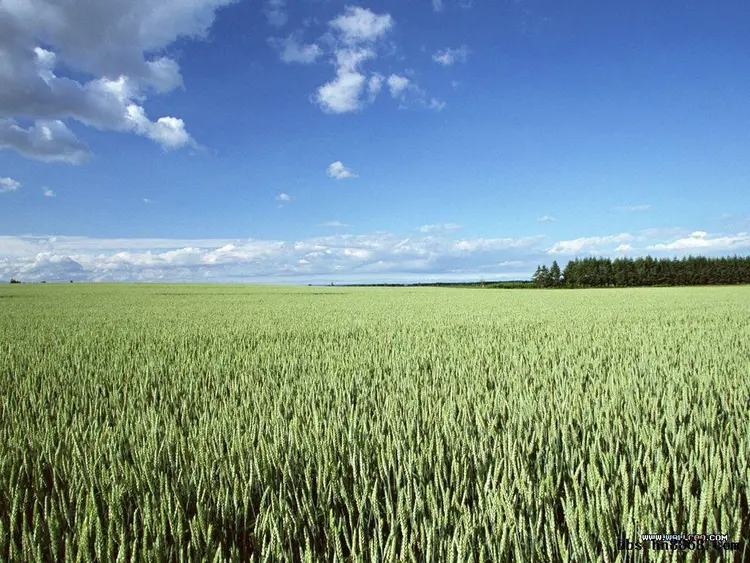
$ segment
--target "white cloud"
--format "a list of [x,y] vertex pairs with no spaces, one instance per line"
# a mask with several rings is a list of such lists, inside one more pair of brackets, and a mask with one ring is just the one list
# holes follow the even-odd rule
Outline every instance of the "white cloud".
[[356,178],[359,177],[349,169],[345,167],[341,161],[337,161],[328,166],[327,172],[328,176],[337,180],[352,178]]
[[[323,110],[329,113],[346,113],[359,110],[365,105],[361,95],[368,84],[365,76],[359,69],[364,62],[375,57],[375,52],[369,48],[339,48],[335,54],[335,62],[337,69],[336,78],[319,88],[315,100]],[[378,87],[371,79],[369,86]],[[371,100],[373,91],[371,90]]]
[[560,254],[575,255],[584,252],[592,253],[599,250],[601,246],[617,243],[627,242],[633,240],[634,236],[628,233],[622,233],[617,235],[594,237],[583,237],[575,239],[556,242],[552,247],[546,251],[550,254]]
[[417,230],[422,233],[432,233],[439,232],[456,231],[462,229],[462,226],[457,224],[451,223],[443,223],[439,224],[431,224],[419,226]]
[[7,148],[12,148],[26,157],[46,162],[63,162],[78,164],[85,162],[90,156],[90,149],[72,133],[61,120],[37,120],[35,124],[25,129],[11,119],[0,119],[0,149]]
[[444,6],[443,0],[432,0],[432,4],[433,8],[436,12],[439,12],[443,10]]
[[628,211],[632,212],[641,211],[646,211],[651,208],[651,204],[640,204],[642,205],[619,206],[616,210],[623,211]]
[[283,27],[288,22],[288,16],[286,12],[286,0],[267,0],[264,10],[269,25],[275,27]]
[[35,47],[33,50],[36,57],[37,64],[40,70],[40,74],[44,80],[51,78],[49,72],[56,66],[57,60],[56,54],[40,47]]
[[327,113],[339,114],[353,112],[362,108],[362,103],[361,96],[366,80],[365,76],[362,73],[338,69],[336,78],[322,86],[318,90],[315,100]]
[[336,220],[332,221],[328,221],[317,225],[318,227],[337,228],[347,227],[351,226],[347,224]]
[[442,111],[446,105],[443,101],[433,98],[428,101],[426,98],[426,93],[407,77],[394,74],[392,74],[388,77],[387,82],[391,96],[400,102],[399,109],[406,109],[412,107],[419,107],[431,109],[435,111]]
[[0,259],[0,278],[15,278],[24,281],[40,281],[45,280],[60,281],[72,279],[79,280],[85,279],[85,271],[83,266],[72,258],[68,256],[49,253],[40,253],[15,262]]
[[741,232],[736,235],[722,235],[710,236],[706,231],[696,231],[686,237],[680,238],[668,243],[660,243],[649,246],[646,246],[647,250],[665,251],[684,251],[693,250],[716,251],[725,251],[729,252],[743,249],[750,248],[750,235],[745,232]]
[[44,197],[55,197],[56,194],[55,193],[53,190],[46,187],[43,187],[42,189]]
[[307,44],[302,43],[300,31],[291,34],[284,39],[270,38],[269,43],[279,51],[279,55],[281,60],[288,63],[312,64],[323,54],[322,48],[317,43]]
[[291,196],[285,193],[281,193],[275,197],[276,200],[282,202],[288,202],[292,200]]
[[[705,231],[695,231],[688,234],[680,228],[657,228],[655,229],[644,229],[637,234],[623,233],[616,235],[593,237],[585,237],[557,242],[547,250],[547,254],[557,254],[574,256],[583,254],[598,255],[611,255],[617,253],[627,253],[644,255],[654,252],[669,252],[680,255],[695,252],[700,254],[733,253],[750,249],[750,236],[746,231],[735,234],[720,234],[712,235]],[[636,242],[641,244],[634,246]]]
[[[0,23],[0,148],[13,148],[28,157],[45,161],[82,162],[89,154],[88,148],[67,127],[65,120],[72,119],[95,129],[129,132],[145,136],[169,149],[193,144],[181,119],[167,115],[150,122],[142,105],[149,94],[169,92],[183,85],[179,64],[163,51],[178,38],[204,38],[213,22],[216,10],[234,0],[186,0],[156,3],[151,0],[102,0],[82,2],[58,2],[51,0],[18,0],[3,4],[3,14]],[[25,128],[17,123],[16,118],[30,119],[34,124]]]
[[387,231],[362,235],[333,235],[293,241],[242,239],[185,240],[155,239],[92,239],[84,237],[22,237],[0,236],[0,280],[16,277],[25,281],[82,279],[94,281],[198,281],[208,279],[226,281],[241,279],[256,281],[288,280],[304,283],[335,274],[351,280],[367,278],[367,274],[389,274],[423,280],[430,277],[463,276],[467,278],[482,275],[501,264],[517,263],[522,254],[533,251],[539,240],[535,237],[523,239],[486,239],[455,241],[444,236],[400,237]]
[[374,73],[370,78],[368,83],[369,102],[373,102],[380,92],[384,81],[384,76],[378,73]]
[[393,28],[393,20],[390,14],[377,15],[368,9],[348,6],[343,13],[329,23],[329,25],[340,33],[343,41],[349,44],[356,44],[369,42],[373,42],[381,38]]
[[164,117],[160,118],[155,122],[151,122],[146,116],[143,108],[134,104],[130,104],[126,109],[126,121],[129,125],[128,129],[153,140],[161,144],[165,150],[174,149],[193,143],[185,129],[183,120],[171,117]]
[[[320,87],[311,98],[325,113],[340,114],[360,111],[367,105],[373,103],[382,89],[384,83],[388,83],[393,97],[399,100],[401,107],[415,106],[440,111],[445,107],[445,103],[435,98],[428,100],[425,92],[407,78],[393,74],[386,80],[380,72],[368,72],[364,67],[366,63],[376,60],[379,54],[390,46],[383,41],[394,26],[393,18],[388,14],[377,14],[367,9],[350,6],[340,15],[328,23],[332,31],[320,40],[320,44],[328,46],[331,52],[331,61],[336,70],[336,76]],[[400,87],[397,81],[408,81],[406,86]],[[316,58],[321,54],[316,52]]]
[[552,216],[548,215],[545,215],[540,217],[536,220],[539,222],[556,222],[556,218]]
[[368,60],[375,58],[376,55],[373,49],[369,48],[348,48],[336,50],[335,57],[336,65],[338,69],[348,72],[355,72],[362,64]]
[[453,64],[466,62],[468,57],[471,52],[467,46],[463,45],[456,49],[448,48],[437,51],[432,57],[435,62],[443,66],[452,66]]
[[21,184],[17,181],[8,177],[0,177],[0,193],[7,193],[11,192],[16,191],[21,188]]
[[388,77],[387,81],[392,97],[397,98],[402,97],[407,90],[411,86],[411,82],[409,78],[393,74]]
[[143,203],[148,204],[153,203],[153,200],[152,200],[148,198],[144,198],[142,199]]

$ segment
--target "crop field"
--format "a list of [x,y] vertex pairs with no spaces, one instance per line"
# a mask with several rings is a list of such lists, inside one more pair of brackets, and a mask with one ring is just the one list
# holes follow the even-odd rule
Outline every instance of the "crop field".
[[[336,561],[340,562],[749,561],[750,556],[750,287],[498,291],[485,289],[46,284],[0,287],[0,561]],[[693,551],[619,550],[622,536],[634,543],[642,533],[725,533],[740,549]]]

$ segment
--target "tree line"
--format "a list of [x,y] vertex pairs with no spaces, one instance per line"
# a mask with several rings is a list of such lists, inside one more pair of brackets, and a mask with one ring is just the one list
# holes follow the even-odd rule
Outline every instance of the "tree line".
[[562,271],[555,260],[549,268],[545,265],[539,265],[532,279],[537,287],[549,288],[562,287],[574,288],[581,287],[623,287],[648,286],[711,285],[750,284],[750,256],[741,257],[737,256],[716,258],[693,256],[677,259],[664,258],[656,259],[650,256],[635,258],[624,257],[615,259],[592,257],[570,260]]

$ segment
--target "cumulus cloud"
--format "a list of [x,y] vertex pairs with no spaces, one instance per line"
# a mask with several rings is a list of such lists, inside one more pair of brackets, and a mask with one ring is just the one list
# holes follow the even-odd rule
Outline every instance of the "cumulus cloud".
[[285,193],[279,193],[281,194],[277,195],[275,199],[280,202],[284,203],[288,202],[292,200],[291,196]]
[[20,182],[8,177],[0,177],[0,193],[7,193],[17,191],[21,186]]
[[55,197],[56,194],[55,193],[53,190],[46,187],[43,187],[42,189],[44,197]]
[[434,98],[427,100],[426,93],[407,77],[395,74],[392,74],[388,77],[387,82],[391,96],[400,102],[399,109],[406,109],[410,107],[420,107],[440,111],[445,108],[445,103],[438,99]]
[[[310,100],[328,114],[342,114],[360,111],[374,102],[386,82],[393,97],[399,100],[401,107],[416,106],[441,111],[446,104],[437,98],[428,99],[425,92],[410,80],[393,73],[387,80],[380,72],[368,71],[365,66],[375,60],[388,46],[384,41],[395,25],[391,14],[377,14],[368,9],[350,6],[341,14],[329,22],[330,33],[320,39],[320,45],[326,45],[330,50],[331,62],[335,69],[335,76],[317,89]],[[322,54],[322,48],[316,43],[309,57],[316,59]],[[401,87],[396,82],[404,80],[409,82]]]
[[471,52],[467,46],[463,45],[455,49],[449,48],[437,51],[432,57],[434,61],[442,66],[451,66],[457,63],[464,63]]
[[[364,62],[377,58],[377,43],[393,28],[393,21],[390,14],[379,15],[367,9],[356,7],[347,7],[344,12],[329,23],[334,35],[330,39],[333,44],[333,63],[336,69],[336,76],[318,89],[313,99],[325,112],[336,114],[354,112],[363,108],[366,103],[374,101],[381,88],[382,78],[377,72],[368,79],[363,68]],[[363,97],[366,89],[369,97]]]
[[409,78],[393,74],[388,77],[388,84],[391,95],[395,98],[402,97],[409,88],[411,86],[411,82]]
[[25,129],[12,119],[0,119],[0,149],[7,148],[13,149],[26,157],[45,162],[65,162],[73,164],[79,164],[85,162],[90,156],[90,151],[86,144],[79,140],[61,120],[36,120],[35,124]]
[[337,161],[328,166],[327,172],[328,176],[337,180],[352,178],[356,178],[359,177],[349,169],[340,161]]
[[317,43],[307,44],[303,44],[300,32],[294,32],[284,39],[270,38],[269,43],[278,50],[280,59],[284,62],[289,63],[312,64],[324,53],[322,49]]
[[352,112],[362,109],[362,102],[361,96],[366,79],[364,75],[358,72],[338,69],[336,78],[327,83],[319,88],[317,93],[316,100],[323,110],[329,113],[339,114]]
[[59,281],[74,279],[81,280],[85,278],[85,271],[83,266],[71,257],[49,253],[39,253],[34,256],[13,262],[7,259],[0,258],[0,278],[12,277],[26,281],[40,281],[44,280]]
[[616,235],[593,237],[583,237],[570,240],[559,241],[546,251],[551,254],[576,255],[585,252],[589,253],[598,251],[600,247],[610,244],[627,242],[632,240],[636,237],[628,233],[623,233]]
[[170,117],[164,117],[160,118],[155,122],[151,122],[146,116],[143,108],[134,104],[130,104],[126,110],[126,126],[125,130],[131,130],[161,144],[164,149],[175,149],[192,143],[192,139],[185,129],[185,125],[182,119]]
[[264,10],[269,25],[275,27],[283,27],[288,22],[288,16],[286,10],[286,0],[267,0]]
[[[179,38],[204,38],[214,20],[215,11],[234,0],[189,0],[154,4],[151,0],[88,0],[62,3],[49,0],[19,0],[3,4],[0,25],[0,148],[13,148],[26,156],[45,161],[82,162],[89,154],[87,147],[68,128],[65,120],[72,119],[95,129],[135,133],[149,138],[169,149],[192,144],[180,118],[164,116],[152,121],[147,118],[143,103],[150,93],[167,93],[183,85],[179,64],[173,59],[163,54],[165,48]],[[33,125],[24,129],[18,122],[19,118],[33,120]]]
[[540,217],[536,220],[539,222],[556,222],[556,218],[552,216],[548,215],[545,215]]
[[393,26],[393,20],[390,14],[377,15],[368,9],[348,6],[343,13],[329,23],[329,25],[340,33],[344,42],[350,44],[358,44],[368,42],[373,42],[383,37]]
[[161,51],[179,37],[205,37],[213,22],[216,8],[230,4],[230,0],[189,0],[155,4],[150,0],[88,0],[83,2],[63,3],[46,0],[23,0],[6,4],[6,30],[13,44],[11,53],[19,55],[27,44],[31,50],[44,44],[65,65],[91,75],[106,77],[125,75],[159,90],[173,88],[181,82],[178,64],[171,59],[152,55]]
[[384,76],[378,73],[374,73],[370,78],[368,82],[368,88],[369,100],[370,102],[374,101],[382,89],[383,83],[385,79]]

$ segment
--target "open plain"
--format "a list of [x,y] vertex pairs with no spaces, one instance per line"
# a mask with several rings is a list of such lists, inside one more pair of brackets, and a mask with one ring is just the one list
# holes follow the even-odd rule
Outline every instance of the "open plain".
[[[619,535],[637,539],[643,533],[726,533],[731,540],[750,541],[750,287],[576,290],[497,290],[481,289],[39,284],[0,287],[0,559],[11,561],[615,561],[706,560],[707,555],[617,551]],[[724,560],[749,560],[750,548],[744,547]]]

